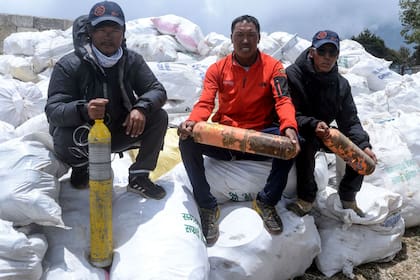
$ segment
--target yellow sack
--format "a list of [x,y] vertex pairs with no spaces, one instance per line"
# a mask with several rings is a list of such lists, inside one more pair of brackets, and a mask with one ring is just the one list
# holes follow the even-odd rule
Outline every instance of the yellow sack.
[[[181,162],[181,158],[178,146],[179,138],[177,134],[177,128],[168,128],[165,137],[163,150],[160,152],[158,160],[156,169],[150,173],[150,179],[153,181],[157,179],[172,169],[177,163]],[[132,161],[134,162],[138,153],[138,149],[128,151]]]

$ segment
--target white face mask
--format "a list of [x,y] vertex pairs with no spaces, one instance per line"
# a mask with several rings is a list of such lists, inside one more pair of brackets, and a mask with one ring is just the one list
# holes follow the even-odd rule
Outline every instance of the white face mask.
[[109,68],[115,65],[123,55],[123,52],[121,47],[119,47],[117,51],[114,55],[110,56],[107,56],[105,55],[98,49],[92,44],[92,49],[94,53],[98,60],[98,62],[101,66],[105,68]]

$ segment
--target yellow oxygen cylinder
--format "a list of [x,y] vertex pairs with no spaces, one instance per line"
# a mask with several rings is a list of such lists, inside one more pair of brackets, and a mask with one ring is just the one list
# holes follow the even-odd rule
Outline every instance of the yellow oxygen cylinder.
[[89,154],[89,175],[90,197],[90,239],[91,243],[90,254],[90,261],[92,265],[103,268],[111,265],[112,261],[113,244],[112,225],[112,179],[111,156],[111,136],[110,132],[104,123],[102,119],[97,119],[91,129],[88,136]]

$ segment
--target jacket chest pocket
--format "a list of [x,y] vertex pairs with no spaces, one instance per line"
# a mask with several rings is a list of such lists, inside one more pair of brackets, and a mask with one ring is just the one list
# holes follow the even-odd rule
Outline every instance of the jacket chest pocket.
[[232,80],[224,80],[220,91],[219,90],[219,94],[221,101],[226,102],[228,102],[235,98],[236,94],[235,82]]

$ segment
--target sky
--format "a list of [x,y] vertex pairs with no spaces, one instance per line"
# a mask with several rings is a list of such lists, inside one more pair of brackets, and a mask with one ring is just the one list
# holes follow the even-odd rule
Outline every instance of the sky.
[[[122,0],[113,0],[122,6],[127,21],[147,17],[154,17],[171,14],[183,17],[198,25],[205,36],[212,31],[230,37],[230,24],[235,17],[246,14],[254,16],[259,20],[262,32],[270,33],[280,31],[295,34],[302,38],[310,40],[316,31],[324,29],[330,29],[335,31],[339,34],[341,39],[349,39],[360,34],[363,30],[367,29],[384,40],[387,47],[397,50],[402,46],[406,46],[400,33],[402,27],[399,17],[400,10],[398,0],[256,0]],[[0,13],[27,15],[42,17],[59,18],[72,20],[82,14],[87,14],[97,0],[0,0]]]

